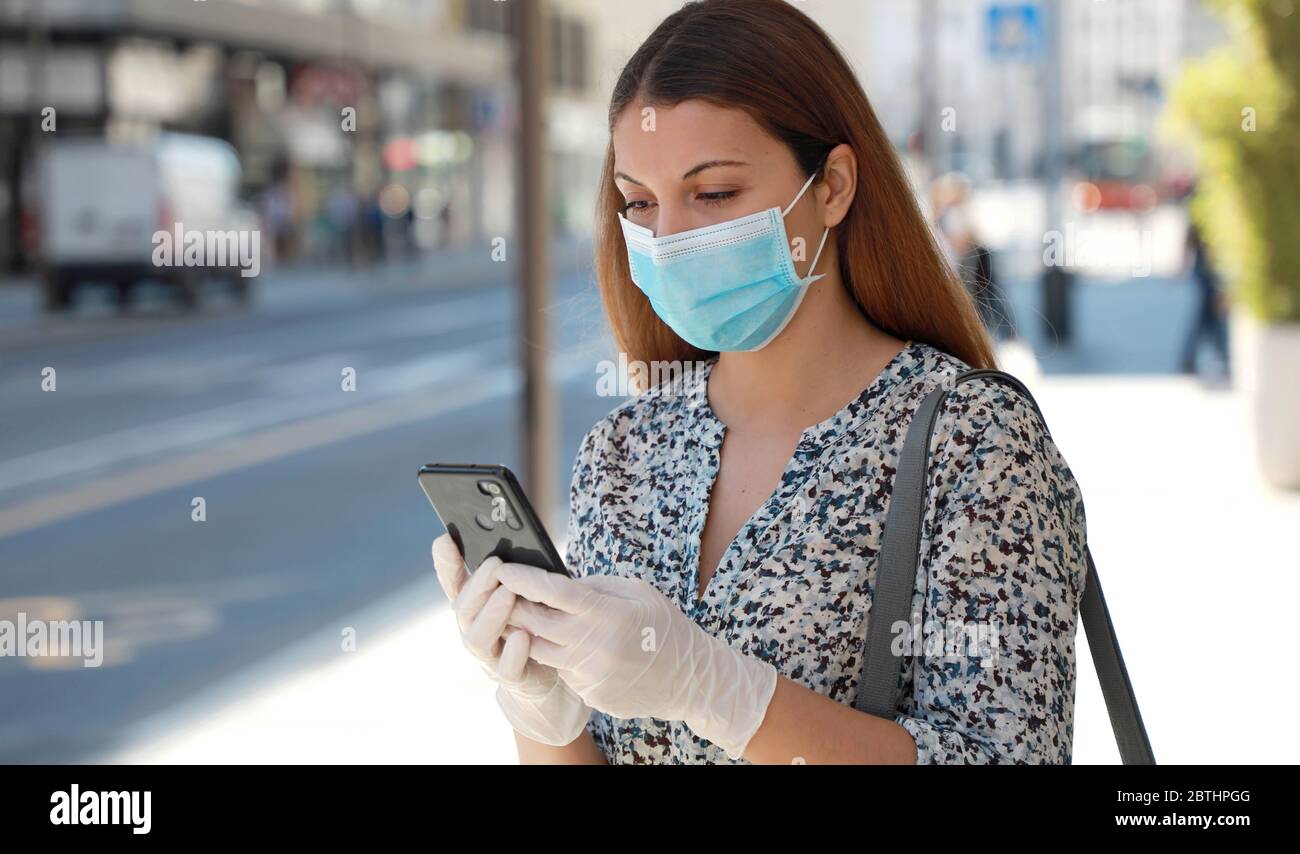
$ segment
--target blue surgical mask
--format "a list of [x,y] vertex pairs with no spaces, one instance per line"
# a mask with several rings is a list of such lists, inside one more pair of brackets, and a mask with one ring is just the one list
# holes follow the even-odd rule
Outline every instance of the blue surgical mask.
[[812,275],[830,230],[825,228],[807,276],[797,277],[783,222],[785,215],[793,208],[816,177],[815,171],[785,210],[775,207],[733,220],[661,237],[620,215],[633,281],[646,295],[658,316],[684,340],[706,351],[754,351],[766,345],[778,335],[794,315],[810,284],[826,274]]

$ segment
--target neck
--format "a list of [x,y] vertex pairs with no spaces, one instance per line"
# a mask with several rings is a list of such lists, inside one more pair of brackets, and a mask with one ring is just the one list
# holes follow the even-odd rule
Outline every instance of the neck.
[[764,432],[796,432],[832,416],[864,390],[903,345],[903,341],[878,329],[864,316],[845,288],[830,241],[817,268],[828,275],[812,284],[795,316],[773,341],[755,352],[723,352],[710,375],[708,393],[711,408],[728,428]]

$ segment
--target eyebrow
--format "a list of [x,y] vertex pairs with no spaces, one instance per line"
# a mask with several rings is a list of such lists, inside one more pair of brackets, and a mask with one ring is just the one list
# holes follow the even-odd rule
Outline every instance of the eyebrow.
[[[750,165],[744,161],[728,160],[714,160],[701,163],[693,167],[682,175],[682,180],[686,180],[708,169],[726,166],[745,166]],[[614,179],[622,179],[634,184],[641,186],[645,186],[643,183],[622,172],[615,172]]]

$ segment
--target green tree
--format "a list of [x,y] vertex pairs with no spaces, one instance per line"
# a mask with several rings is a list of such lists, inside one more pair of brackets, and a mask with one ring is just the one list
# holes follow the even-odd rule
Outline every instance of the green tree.
[[1265,322],[1300,322],[1300,0],[1211,0],[1231,34],[1230,42],[1185,67],[1172,95],[1166,126],[1176,134],[1186,135],[1202,173],[1189,209],[1233,295]]

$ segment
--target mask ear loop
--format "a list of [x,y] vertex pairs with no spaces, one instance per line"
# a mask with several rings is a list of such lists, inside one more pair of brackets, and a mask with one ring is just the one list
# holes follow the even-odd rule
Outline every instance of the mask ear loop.
[[788,213],[797,203],[806,191],[816,177],[820,170],[820,167],[808,176],[807,180],[792,202],[781,213],[783,219]]
[[[829,227],[824,228],[822,237],[806,278],[808,285],[823,277],[827,274],[811,275],[815,269],[829,234]],[[812,172],[795,198],[782,212],[782,219],[796,205],[821,170],[821,165]]]
[[829,227],[824,228],[822,237],[807,274],[806,279],[809,284],[823,277],[828,274],[811,275],[815,270],[821,253],[829,234]]

